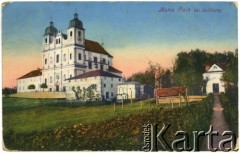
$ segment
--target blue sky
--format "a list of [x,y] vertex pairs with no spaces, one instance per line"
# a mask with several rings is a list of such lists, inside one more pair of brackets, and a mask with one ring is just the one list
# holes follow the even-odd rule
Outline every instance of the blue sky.
[[[197,48],[212,52],[217,51],[222,52],[226,50],[234,51],[238,47],[237,36],[237,8],[233,3],[225,2],[177,2],[85,2],[15,2],[3,7],[2,20],[3,60],[3,66],[13,59],[17,61],[17,57],[39,58],[33,65],[41,67],[41,50],[42,36],[52,17],[55,27],[65,33],[67,29],[69,22],[72,18],[76,10],[86,30],[86,38],[100,42],[104,39],[104,46],[114,57],[114,61],[117,67],[124,70],[133,70],[125,75],[136,72],[145,68],[149,60],[159,63],[166,67],[171,67],[175,56],[178,52]],[[193,8],[206,9],[220,9],[221,13],[205,12],[201,12],[195,13]],[[174,12],[158,12],[162,7],[174,9]],[[190,12],[178,12],[179,6],[190,10]],[[124,63],[123,59],[132,61],[132,67]],[[135,65],[136,62],[141,64]]]

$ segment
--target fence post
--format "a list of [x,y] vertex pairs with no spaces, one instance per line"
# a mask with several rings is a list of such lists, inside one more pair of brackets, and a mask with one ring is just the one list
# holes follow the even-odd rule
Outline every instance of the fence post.
[[122,100],[122,110],[123,108],[123,98]]
[[181,107],[181,95],[179,93],[179,107]]
[[149,103],[149,107],[151,108],[151,103],[150,99],[148,99]]
[[172,103],[172,109],[173,107],[173,103],[171,97],[170,100],[171,105]]

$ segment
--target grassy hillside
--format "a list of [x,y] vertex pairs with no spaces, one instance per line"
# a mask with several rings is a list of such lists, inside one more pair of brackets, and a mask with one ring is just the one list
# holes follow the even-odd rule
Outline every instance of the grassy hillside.
[[[148,123],[157,123],[161,126],[163,123],[168,124],[172,124],[166,135],[166,140],[171,142],[175,137],[174,135],[177,130],[183,130],[190,133],[194,130],[198,131],[203,130],[208,130],[211,117],[211,99],[207,98],[204,102],[190,103],[189,107],[170,109],[169,105],[162,105],[165,107],[150,108],[149,103],[145,102],[142,110],[141,108],[141,103],[134,103],[133,108],[127,103],[122,111],[121,105],[117,105],[115,113],[112,105],[106,105],[96,104],[92,106],[84,104],[76,106],[67,105],[63,106],[58,106],[56,103],[49,101],[47,106],[45,105],[41,106],[39,101],[35,99],[35,107],[26,107],[26,108],[4,111],[3,120],[3,124],[5,132],[3,136],[5,145],[8,149],[25,150],[110,150],[141,150],[143,141],[142,126]],[[19,102],[18,99],[4,99],[4,103],[12,103],[14,105]],[[28,106],[29,100],[21,100],[22,103]],[[6,108],[11,104],[6,105],[2,108]]]
[[[59,104],[56,99],[37,99],[15,98],[3,98],[3,128],[4,134],[11,129],[18,133],[30,133],[34,131],[40,131],[52,129],[69,125],[80,124],[84,124],[101,121],[113,118],[119,116],[126,116],[130,114],[135,113],[142,112],[150,109],[157,106],[153,104],[150,106],[148,101],[143,102],[143,106],[141,109],[141,102],[134,102],[132,107],[129,102],[124,104],[124,110],[121,104],[117,104],[114,112],[114,108],[113,104],[104,104],[100,103],[88,104]],[[171,105],[162,105],[166,107],[171,107]],[[151,102],[154,103],[154,101]]]

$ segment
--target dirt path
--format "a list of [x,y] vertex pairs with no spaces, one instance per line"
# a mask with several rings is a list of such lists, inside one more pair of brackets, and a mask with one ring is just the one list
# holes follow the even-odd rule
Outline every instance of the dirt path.
[[[214,94],[213,107],[213,111],[211,125],[213,126],[213,130],[211,131],[218,131],[218,136],[215,136],[214,134],[213,139],[212,148],[218,148],[218,151],[220,151],[219,144],[220,141],[224,139],[229,138],[229,136],[222,136],[222,133],[225,131],[229,130],[229,128],[228,124],[227,124],[225,119],[223,110],[222,106],[220,102],[219,94]],[[208,140],[207,136],[205,136],[204,141],[201,148],[199,149],[202,151],[211,151],[208,148]],[[230,143],[226,144],[226,147],[230,147]]]

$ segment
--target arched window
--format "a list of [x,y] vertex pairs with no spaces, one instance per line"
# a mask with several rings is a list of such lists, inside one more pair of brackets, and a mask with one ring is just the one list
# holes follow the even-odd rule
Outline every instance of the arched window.
[[72,31],[70,31],[70,36],[72,36]]
[[60,62],[59,61],[59,54],[57,54],[56,57],[56,63]]

